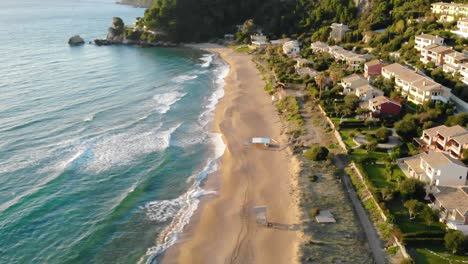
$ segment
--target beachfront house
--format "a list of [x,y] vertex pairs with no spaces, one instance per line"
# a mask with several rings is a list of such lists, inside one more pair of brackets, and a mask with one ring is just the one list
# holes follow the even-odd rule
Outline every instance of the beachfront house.
[[414,48],[419,51],[420,51],[424,48],[431,45],[443,45],[444,41],[444,39],[440,37],[431,35],[429,34],[422,34],[415,36],[415,44]]
[[384,92],[377,88],[369,84],[365,84],[356,88],[355,92],[356,96],[358,96],[361,101],[368,101],[371,99],[384,95]]
[[466,18],[462,18],[458,21],[457,22],[457,29],[451,32],[459,36],[464,38],[468,38],[468,17],[464,17]]
[[311,50],[315,53],[322,53],[327,52],[329,51],[329,47],[328,44],[318,41],[311,44]]
[[268,44],[267,37],[265,35],[261,34],[255,34],[250,36],[251,40],[251,44],[254,46],[263,46]]
[[347,25],[340,23],[342,24],[337,23],[333,23],[330,27],[331,27],[330,37],[329,38],[333,40],[338,42],[342,41],[346,33],[347,32],[349,31],[349,27]]
[[397,63],[395,63],[382,67],[382,76],[388,79],[395,78],[395,84],[399,89],[402,95],[406,96],[408,100],[416,104],[422,104],[428,100],[447,102],[451,96],[450,90],[435,82],[431,79],[418,73]]
[[437,66],[443,65],[444,63],[444,56],[450,53],[453,53],[454,51],[452,47],[442,46],[434,44],[421,48],[421,59],[420,57],[421,62],[426,63],[432,62]]
[[454,3],[439,2],[431,4],[431,9],[432,13],[437,15],[441,21],[446,21],[450,22],[455,20],[458,17],[468,17],[468,4],[458,3]]
[[378,60],[371,60],[373,61],[366,62],[364,65],[364,77],[366,78],[370,78],[378,76],[381,74],[382,67],[382,63]]
[[444,58],[443,71],[448,73],[455,74],[460,70],[462,64],[468,62],[468,57],[466,54],[455,51],[445,55]]
[[342,79],[340,84],[344,89],[344,93],[346,94],[351,92],[355,92],[357,88],[368,84],[368,80],[364,78],[360,75],[356,74],[352,74],[352,75],[346,77]]
[[419,145],[425,149],[437,150],[446,152],[453,158],[457,159],[462,158],[463,150],[468,148],[468,129],[459,125],[448,127],[444,125],[439,126],[423,130],[421,138],[417,141]]
[[390,117],[394,117],[399,115],[401,111],[401,104],[382,95],[369,100],[368,108],[371,112],[371,116],[374,117],[379,117],[383,118]]
[[468,85],[468,62],[466,63],[464,63],[460,65],[460,71],[459,71],[461,76],[460,80],[464,83]]
[[296,40],[290,40],[292,41],[288,41],[283,44],[283,53],[291,57],[298,56],[300,51],[300,49],[299,42]]
[[401,159],[406,166],[405,173],[410,177],[416,178],[432,186],[462,186],[467,185],[467,180],[468,168],[460,160],[450,157],[450,155],[444,152],[432,151],[428,153],[423,153],[419,155],[408,158]]
[[462,232],[466,235],[468,235],[468,187],[459,187],[437,186],[431,190],[430,200],[432,201],[431,207],[439,210],[440,214],[439,215],[440,221],[446,223],[447,227],[451,229],[458,230]]

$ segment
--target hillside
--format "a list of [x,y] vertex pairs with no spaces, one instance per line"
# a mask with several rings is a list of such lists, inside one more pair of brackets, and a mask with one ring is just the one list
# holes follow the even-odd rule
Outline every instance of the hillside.
[[148,8],[152,7],[156,0],[121,0],[117,2],[120,4],[129,5],[131,5],[140,7],[144,7]]

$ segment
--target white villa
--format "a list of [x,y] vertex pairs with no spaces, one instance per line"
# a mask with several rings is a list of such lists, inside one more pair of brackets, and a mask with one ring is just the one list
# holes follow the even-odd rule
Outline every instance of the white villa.
[[295,56],[299,55],[300,49],[300,48],[299,44],[297,40],[290,40],[292,41],[285,42],[283,45],[283,53],[289,56]]
[[361,101],[367,101],[374,98],[385,95],[384,94],[384,92],[377,88],[369,84],[365,84],[365,85],[358,87],[357,87],[355,92],[356,96],[358,96]]
[[353,74],[344,78],[343,78],[340,84],[344,89],[344,93],[346,94],[351,92],[355,92],[357,88],[362,87],[360,86],[368,85],[368,80],[361,76],[362,75],[355,74]]
[[445,63],[444,58],[445,55],[455,52],[454,51],[452,47],[442,46],[436,44],[432,44],[421,49],[421,59],[420,57],[421,62],[426,63],[432,62],[437,66],[443,65]]
[[456,3],[436,2],[438,3],[435,3],[431,4],[431,9],[433,14],[439,15],[441,21],[447,21],[451,22],[451,21],[455,20],[456,17],[468,17],[468,4]]
[[455,74],[461,69],[462,64],[468,62],[468,57],[466,54],[454,51],[454,52],[446,54],[444,57],[444,60],[443,71],[448,73]]
[[420,155],[402,159],[402,160],[407,166],[406,174],[410,177],[416,178],[432,186],[463,186],[467,185],[467,180],[468,168],[459,160],[452,158],[447,153],[433,151],[428,153],[424,153]]
[[461,64],[460,67],[461,80],[462,82],[468,85],[468,62]]
[[416,104],[422,104],[429,100],[436,100],[446,102],[450,99],[451,93],[449,89],[437,83],[431,79],[417,73],[416,72],[397,63],[395,63],[382,67],[382,76],[388,79],[395,78],[395,85],[400,88],[400,92],[410,101]]
[[453,31],[452,32],[462,37],[467,38],[468,38],[468,17],[464,17],[466,18],[461,18],[457,23],[457,30]]
[[324,42],[316,41],[318,42],[311,43],[311,48],[314,53],[328,52],[329,51],[329,47],[327,43],[322,43]]
[[260,46],[267,45],[268,43],[266,36],[265,36],[262,34],[255,34],[250,36],[251,40],[251,44],[255,46]]
[[462,155],[463,150],[468,148],[468,129],[458,125],[449,127],[443,125],[423,130],[423,134],[418,142],[424,148],[428,147],[430,149],[434,150],[438,150],[446,152],[453,158],[460,159]]
[[431,207],[440,210],[440,221],[445,222],[448,228],[461,231],[466,235],[468,235],[468,187],[452,187],[438,186],[431,189],[431,203],[432,201]]
[[422,34],[415,37],[415,47],[413,47],[419,51],[420,51],[425,47],[435,44],[438,45],[443,45],[444,41],[444,39],[440,37],[427,34]]

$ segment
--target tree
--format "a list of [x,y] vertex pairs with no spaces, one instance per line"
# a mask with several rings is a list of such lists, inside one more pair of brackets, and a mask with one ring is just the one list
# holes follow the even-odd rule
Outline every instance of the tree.
[[422,199],[425,195],[425,186],[424,182],[414,178],[408,178],[399,183],[399,189],[401,194],[404,199]]
[[326,85],[327,81],[327,79],[324,73],[322,72],[315,76],[315,81],[319,89],[319,100],[322,96],[322,93],[323,89]]
[[374,141],[370,141],[367,145],[366,143],[366,147],[367,153],[370,153],[376,150],[378,145],[377,141],[373,140]]
[[409,213],[410,219],[414,219],[419,212],[424,209],[424,204],[416,200],[412,199],[410,200],[409,200],[404,203],[404,207],[408,209]]
[[344,102],[345,106],[353,111],[355,111],[357,107],[359,104],[359,97],[354,94],[350,93],[348,93],[344,98]]
[[381,190],[382,197],[384,201],[391,201],[393,198],[394,194],[393,190],[389,189],[391,188],[386,187]]
[[457,230],[450,230],[444,235],[445,246],[448,250],[454,254],[457,253],[463,253],[465,241],[465,238],[462,232]]
[[458,125],[463,126],[465,126],[468,122],[468,113],[460,113],[458,114],[453,116],[449,116],[446,122],[445,121],[445,125],[450,126]]
[[342,78],[343,74],[343,70],[339,67],[333,67],[330,71],[329,76],[330,74],[330,78],[332,81],[333,85],[336,85],[338,81]]
[[388,142],[389,138],[390,137],[392,133],[391,130],[388,129],[384,127],[380,127],[382,128],[377,129],[375,135],[379,143],[384,143]]
[[439,210],[436,209],[434,210],[431,208],[427,206],[422,210],[421,215],[425,222],[430,225],[438,221],[439,219]]
[[417,136],[418,125],[417,124],[413,115],[405,115],[405,117],[401,120],[397,122],[396,122],[394,126],[397,133],[402,137],[406,139],[410,139],[413,137]]
[[306,151],[304,155],[307,159],[315,161],[321,161],[326,159],[329,153],[329,150],[325,147],[317,145],[315,145],[310,149]]

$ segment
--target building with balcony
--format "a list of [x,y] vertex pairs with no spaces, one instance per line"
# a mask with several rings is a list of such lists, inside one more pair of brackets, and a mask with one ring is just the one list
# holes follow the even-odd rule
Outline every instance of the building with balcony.
[[398,87],[402,95],[407,97],[408,100],[416,104],[422,104],[429,100],[446,102],[450,99],[451,93],[449,89],[435,82],[429,78],[419,74],[414,71],[399,64],[396,63],[382,67],[382,76],[388,79],[394,78],[396,87]]
[[283,49],[283,53],[291,57],[298,56],[300,51],[300,49],[299,42],[296,40],[290,40],[292,41],[285,42],[282,47]]
[[262,34],[255,34],[250,36],[251,40],[251,44],[254,46],[261,46],[269,44],[266,36]]
[[344,89],[344,93],[346,94],[352,92],[354,93],[358,87],[364,86],[369,84],[367,79],[364,78],[360,75],[356,74],[352,74],[352,75],[346,77],[342,79],[340,84]]
[[365,85],[358,87],[357,87],[355,92],[356,96],[358,96],[361,101],[367,101],[374,98],[385,95],[384,94],[384,92],[377,88],[369,84],[365,84]]
[[329,45],[323,42],[317,41],[318,42],[311,43],[311,50],[315,53],[319,53],[328,52],[329,50]]
[[426,64],[427,63],[432,62],[437,66],[444,65],[445,61],[445,59],[444,61],[445,55],[455,52],[454,51],[452,47],[442,46],[435,44],[434,44],[424,47],[420,50],[421,56],[420,60],[424,63]]
[[466,18],[461,18],[457,23],[457,30],[452,31],[452,33],[456,34],[461,37],[468,38],[468,17],[464,17]]
[[443,71],[448,73],[455,74],[460,70],[462,64],[468,62],[468,57],[466,54],[455,51],[445,55],[444,58]]
[[443,151],[449,154],[453,158],[458,159],[462,157],[463,150],[468,148],[468,129],[459,125],[448,127],[443,125],[432,128],[423,130],[423,133],[419,141],[420,145],[424,148],[428,150],[430,149],[434,150]]
[[330,38],[331,39],[338,42],[342,41],[345,35],[349,30],[348,26],[344,24],[334,23],[329,27],[331,27]]
[[440,214],[440,221],[446,223],[447,227],[451,229],[458,230],[462,232],[466,235],[468,235],[468,187],[454,187],[436,186],[431,192],[430,199],[432,203],[432,208],[439,210]]
[[468,4],[456,3],[436,2],[438,3],[435,3],[431,4],[431,9],[432,13],[437,15],[441,21],[449,21],[449,22],[453,21],[458,17],[468,17]]
[[394,117],[399,115],[401,110],[401,104],[382,95],[369,100],[368,108],[371,112],[371,116],[374,117]]
[[468,62],[466,63],[461,64],[460,69],[461,78],[460,79],[462,82],[468,85]]
[[371,60],[373,61],[366,62],[364,65],[364,77],[366,78],[370,78],[375,77],[380,75],[382,70],[382,63],[378,60]]
[[403,162],[407,167],[405,173],[410,177],[416,178],[431,186],[463,186],[467,185],[467,180],[468,168],[459,160],[452,158],[448,154],[443,152],[432,151],[430,152],[404,159]]
[[415,44],[414,48],[419,51],[420,51],[424,48],[431,45],[443,45],[444,41],[444,39],[440,37],[431,35],[429,34],[420,34],[422,35],[417,35],[415,38]]

